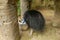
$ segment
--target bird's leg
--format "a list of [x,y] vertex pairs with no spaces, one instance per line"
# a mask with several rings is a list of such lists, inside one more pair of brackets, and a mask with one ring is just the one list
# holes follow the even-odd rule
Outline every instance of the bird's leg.
[[33,34],[33,29],[31,29],[29,33],[29,36],[32,36]]

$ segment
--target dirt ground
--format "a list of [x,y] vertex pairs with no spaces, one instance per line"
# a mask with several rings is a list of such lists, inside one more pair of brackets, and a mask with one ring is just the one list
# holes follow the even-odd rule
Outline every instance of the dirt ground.
[[[55,27],[52,25],[52,21],[54,17],[54,10],[37,10],[40,11],[42,13],[46,21],[45,30],[44,28],[44,33],[42,33],[42,34],[37,32],[33,32],[33,35],[30,36],[30,30],[21,31],[20,29],[21,39],[19,40],[60,40],[60,27],[58,28],[59,27]],[[23,27],[27,27],[26,25],[22,25],[24,26]],[[22,27],[23,26],[19,26],[20,27]],[[60,26],[60,25],[59,24],[59,26]]]

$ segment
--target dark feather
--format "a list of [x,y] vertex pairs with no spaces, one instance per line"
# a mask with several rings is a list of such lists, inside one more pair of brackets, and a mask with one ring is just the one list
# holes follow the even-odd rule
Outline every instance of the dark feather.
[[45,20],[42,14],[39,12],[35,10],[29,10],[25,12],[24,15],[24,19],[28,26],[28,27],[33,29],[34,30],[39,31],[43,31],[44,30]]

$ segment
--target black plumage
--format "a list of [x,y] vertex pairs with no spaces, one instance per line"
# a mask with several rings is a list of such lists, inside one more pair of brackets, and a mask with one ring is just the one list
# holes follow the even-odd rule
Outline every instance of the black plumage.
[[35,10],[29,10],[25,12],[24,15],[24,19],[29,28],[31,28],[36,31],[43,31],[44,30],[45,20],[42,14],[39,12]]

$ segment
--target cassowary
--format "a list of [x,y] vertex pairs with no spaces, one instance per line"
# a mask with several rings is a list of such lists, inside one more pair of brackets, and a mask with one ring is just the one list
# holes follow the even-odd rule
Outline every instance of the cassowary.
[[39,12],[35,10],[29,10],[25,12],[24,15],[24,20],[28,26],[28,28],[30,28],[34,30],[35,31],[41,31],[42,32],[44,30],[45,20],[42,14]]

